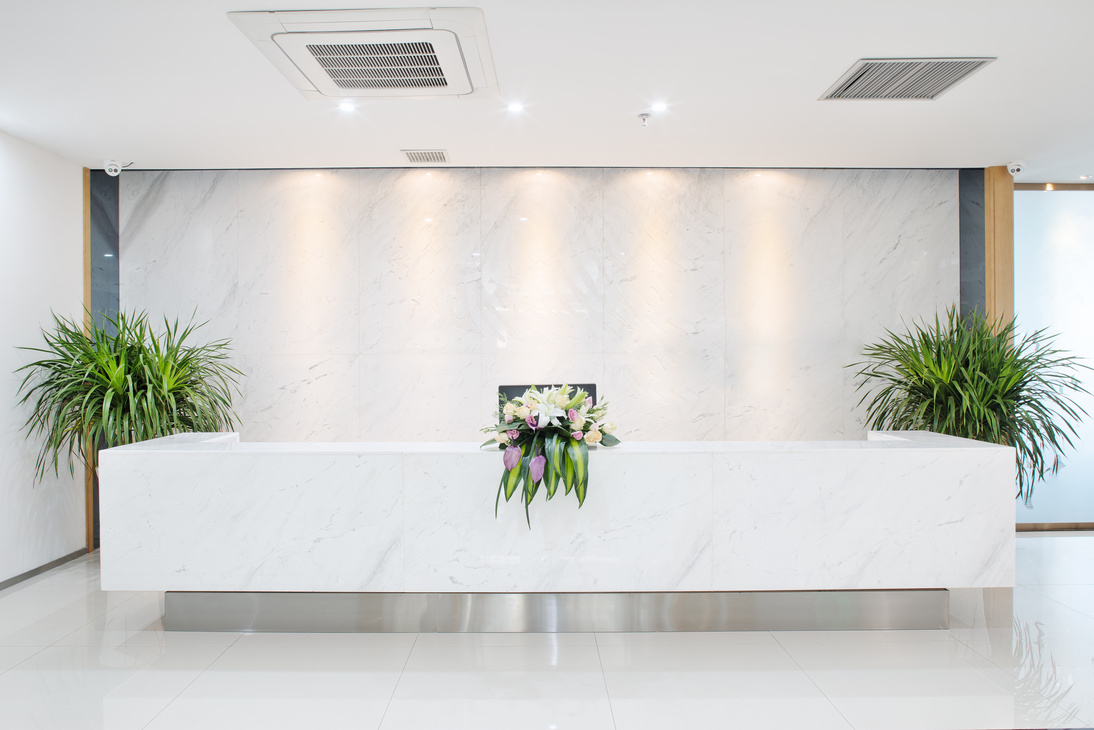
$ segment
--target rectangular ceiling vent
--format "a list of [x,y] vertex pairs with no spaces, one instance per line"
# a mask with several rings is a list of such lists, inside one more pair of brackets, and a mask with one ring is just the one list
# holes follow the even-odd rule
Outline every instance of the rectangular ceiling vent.
[[334,84],[342,89],[402,89],[443,88],[449,85],[433,44],[428,42],[404,43],[307,44],[306,48]]
[[820,100],[933,100],[995,59],[991,58],[896,58],[892,59],[861,59],[855,64],[822,96]]
[[231,12],[228,17],[246,34],[283,75],[308,98],[409,97],[462,96],[495,92],[497,85],[482,12],[479,8],[411,8],[404,9],[250,12]]
[[420,150],[401,150],[409,163],[449,163],[447,151],[442,149],[422,149]]

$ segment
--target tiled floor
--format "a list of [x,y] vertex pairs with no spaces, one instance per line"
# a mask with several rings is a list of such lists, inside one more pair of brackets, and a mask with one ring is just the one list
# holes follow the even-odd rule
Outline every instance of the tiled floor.
[[876,729],[1089,727],[1094,721],[1094,534],[1021,535],[1018,540],[1018,586],[1013,590],[953,592],[953,627],[949,631],[507,635],[431,634],[171,634],[162,631],[162,594],[99,592],[97,555],[81,559],[0,592],[0,727],[4,729],[181,728],[204,730],[251,728],[445,728],[637,729],[712,728]]

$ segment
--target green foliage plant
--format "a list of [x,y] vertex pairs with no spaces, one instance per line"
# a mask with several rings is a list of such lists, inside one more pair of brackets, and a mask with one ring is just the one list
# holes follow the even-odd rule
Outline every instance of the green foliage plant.
[[867,422],[873,429],[924,430],[1015,447],[1017,458],[1017,495],[1029,505],[1035,484],[1044,479],[1046,472],[1056,473],[1085,413],[1075,398],[1086,393],[1077,374],[1089,368],[1076,357],[1054,347],[1055,336],[1043,329],[1019,337],[1014,320],[993,322],[977,311],[962,316],[951,306],[943,320],[936,314],[933,325],[915,325],[904,335],[889,331],[879,342],[864,348],[865,360],[848,367],[857,368],[858,389],[865,391],[859,404],[867,402]]
[[28,436],[43,439],[36,465],[36,478],[41,479],[50,467],[56,474],[61,456],[66,455],[71,473],[76,459],[93,469],[97,467],[99,444],[107,448],[178,433],[227,430],[235,426],[231,395],[241,371],[229,364],[229,341],[222,340],[204,344],[190,344],[196,325],[165,321],[162,333],[153,332],[145,313],[119,314],[114,318],[106,317],[101,324],[88,315],[88,326],[54,315],[54,329],[43,330],[44,346],[20,348],[40,354],[42,358],[17,369],[26,373],[20,387],[21,403],[30,405],[32,411],[24,427]]

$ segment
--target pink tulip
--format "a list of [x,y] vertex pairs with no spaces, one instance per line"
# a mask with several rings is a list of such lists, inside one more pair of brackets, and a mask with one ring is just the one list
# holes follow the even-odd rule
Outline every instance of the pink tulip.
[[522,457],[522,452],[520,448],[515,446],[508,446],[503,453],[503,464],[506,470],[510,471],[518,465],[520,464]]
[[585,399],[585,405],[589,407],[593,407],[593,400],[591,396]]
[[520,433],[518,430],[514,429],[506,432],[510,439],[515,441],[519,437]]
[[574,431],[571,435],[573,439],[577,440],[581,440],[583,437],[583,432],[579,431]]
[[506,423],[511,423],[513,420],[513,416],[508,414],[507,413],[504,417],[505,424]]
[[541,455],[532,458],[529,464],[529,472],[533,483],[539,482],[542,479],[546,463],[546,457]]
[[538,429],[538,421],[536,417],[530,414],[525,420],[526,424],[533,429]]
[[579,417],[578,412],[574,409],[571,408],[568,412],[568,419],[571,421],[577,421]]

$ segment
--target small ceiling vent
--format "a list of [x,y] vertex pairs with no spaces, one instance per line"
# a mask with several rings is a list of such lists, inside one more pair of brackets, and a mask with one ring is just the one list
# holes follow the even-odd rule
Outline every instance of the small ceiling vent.
[[995,59],[991,58],[901,58],[897,59],[861,59],[847,72],[822,96],[820,100],[918,100],[922,99],[933,100]]
[[442,149],[422,149],[420,150],[401,150],[409,163],[449,163],[447,151]]
[[462,96],[496,91],[496,81],[482,13],[478,8],[414,8],[385,10],[230,12],[229,17],[269,59],[307,98]]

